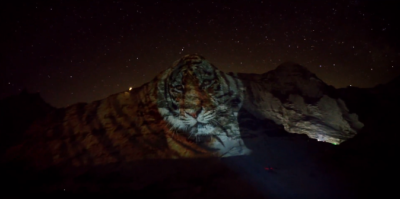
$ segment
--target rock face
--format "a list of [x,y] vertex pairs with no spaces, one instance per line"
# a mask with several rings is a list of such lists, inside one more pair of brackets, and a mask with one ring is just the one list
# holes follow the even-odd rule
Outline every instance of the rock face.
[[[312,177],[317,174],[330,173],[325,170],[316,172],[320,165],[310,164],[314,158],[320,161],[321,157],[327,157],[324,149],[334,150],[344,148],[349,141],[337,146],[314,142],[304,136],[290,133],[306,134],[312,138],[334,143],[338,143],[354,136],[363,125],[358,121],[357,115],[349,113],[345,104],[338,96],[351,104],[350,110],[357,113],[369,107],[368,102],[359,107],[360,95],[350,96],[354,92],[347,89],[339,91],[327,85],[303,67],[292,63],[287,63],[265,74],[226,74],[196,55],[186,56],[151,81],[140,87],[124,91],[90,103],[79,103],[65,108],[55,109],[43,102],[38,95],[25,93],[1,101],[0,142],[9,141],[2,136],[8,134],[25,135],[13,137],[12,142],[0,146],[11,147],[0,165],[0,180],[4,181],[2,188],[11,193],[19,191],[30,192],[107,192],[129,193],[141,196],[154,194],[158,196],[176,198],[195,198],[202,192],[201,198],[214,198],[218,195],[234,198],[266,198],[256,192],[261,190],[274,191],[279,195],[289,189],[304,192],[304,184],[308,184],[308,190],[314,194],[318,189],[321,197],[342,198],[331,194],[341,192],[333,189],[328,195],[324,188],[331,189],[332,184],[318,179],[331,179],[336,173],[318,178]],[[249,187],[238,174],[258,178],[254,182],[260,186],[260,190]],[[291,173],[296,175],[300,181],[294,182]],[[307,148],[319,153],[310,153]],[[297,170],[290,171],[294,164]],[[373,96],[369,92],[364,96]],[[371,133],[371,138],[377,137]]]
[[88,103],[78,103],[65,108],[54,110],[45,117],[32,123],[26,131],[22,141],[8,150],[4,159],[10,162],[21,162],[36,169],[43,170],[55,165],[71,165],[77,167],[96,165],[104,165],[117,162],[129,162],[150,159],[170,159],[224,157],[247,155],[252,152],[247,149],[242,140],[237,119],[238,113],[244,100],[244,88],[240,80],[219,70],[202,57],[198,55],[187,55],[179,59],[168,69],[162,72],[151,81],[137,88],[114,94],[104,99]]
[[283,125],[286,131],[292,133],[305,134],[311,138],[335,144],[339,144],[344,141],[356,135],[358,130],[362,129],[363,125],[358,119],[358,115],[349,112],[344,101],[338,97],[337,91],[332,87],[327,85],[304,67],[294,63],[288,62],[280,65],[274,70],[263,74],[238,74],[246,88],[246,98],[243,107],[260,119],[269,119],[278,124]]
[[[336,89],[327,85],[304,67],[293,63],[284,63],[272,71],[262,74],[242,74],[224,73],[211,64],[200,55],[187,55],[173,63],[172,67],[162,72],[150,82],[138,88],[112,95],[105,99],[88,103],[80,103],[56,110],[48,105],[43,105],[43,113],[36,112],[47,116],[29,125],[33,121],[24,122],[13,117],[12,121],[24,123],[26,129],[19,129],[17,135],[24,133],[24,140],[9,150],[7,158],[19,157],[21,161],[30,162],[42,169],[55,164],[68,163],[78,166],[93,164],[103,164],[144,159],[166,159],[212,157],[226,157],[251,154],[251,151],[244,145],[238,123],[238,113],[242,107],[259,119],[268,119],[283,127],[287,132],[307,135],[311,138],[331,143],[338,144],[354,136],[363,126],[356,114],[350,113],[345,104],[338,96]],[[40,107],[27,103],[27,106]]]

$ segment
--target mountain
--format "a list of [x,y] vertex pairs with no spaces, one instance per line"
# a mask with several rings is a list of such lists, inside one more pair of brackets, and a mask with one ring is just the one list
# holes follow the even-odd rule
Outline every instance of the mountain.
[[42,99],[39,93],[28,93],[26,89],[23,89],[19,95],[10,96],[10,97],[0,100],[0,138],[1,142],[0,149],[0,154],[2,154],[5,149],[15,144],[21,140],[23,134],[27,129],[31,123],[38,119],[42,118],[50,112],[55,110],[55,108],[51,106]]
[[[2,157],[1,171],[4,192],[14,192],[22,188],[27,192],[57,192],[61,195],[72,193],[128,193],[135,196],[158,196],[180,198],[216,198],[222,196],[236,198],[361,198],[373,193],[384,195],[391,184],[374,182],[383,182],[396,171],[394,160],[398,147],[396,143],[398,136],[395,131],[398,118],[398,78],[390,83],[372,88],[364,89],[352,87],[336,89],[326,84],[303,66],[293,63],[283,63],[274,70],[261,74],[249,74],[219,73],[233,78],[226,82],[237,82],[237,88],[230,90],[232,95],[244,86],[245,90],[243,99],[233,98],[228,99],[232,106],[243,103],[237,115],[238,127],[240,131],[240,140],[252,153],[248,155],[230,156],[224,158],[191,156],[176,159],[155,157],[142,159],[126,160],[128,156],[142,147],[150,154],[164,138],[159,134],[143,134],[144,130],[137,130],[138,134],[120,136],[123,128],[115,128],[106,136],[102,135],[110,126],[106,121],[120,121],[125,119],[117,115],[130,114],[128,119],[130,126],[136,115],[147,115],[146,122],[152,122],[162,127],[157,109],[144,108],[143,103],[134,108],[128,99],[143,100],[155,95],[145,95],[135,98],[141,89],[150,87],[151,82],[138,88],[112,95],[106,99],[89,103],[81,103],[60,109],[53,108],[45,103],[39,95],[26,93],[1,100],[2,118],[9,118],[0,122],[3,129],[12,129],[1,132],[1,136],[12,133],[19,136],[12,137],[13,142],[1,144],[12,150]],[[97,123],[98,131],[86,145],[69,145],[64,143],[81,138],[72,134],[65,134],[65,124],[79,124],[70,129],[84,128],[89,119],[101,122]],[[64,124],[64,130],[51,131],[53,135],[38,130],[40,126],[46,126],[50,124]],[[91,151],[91,146],[103,147],[96,152],[108,153],[98,158],[115,158],[110,162],[96,163],[96,154]],[[61,153],[53,163],[48,162],[46,154],[57,151]],[[147,136],[155,136],[157,142],[144,143],[139,141]],[[81,156],[67,156],[83,146]],[[23,160],[27,151],[31,151],[28,160],[37,163],[33,164]],[[77,166],[73,161],[89,160],[84,164]],[[65,119],[67,114],[71,120],[82,122],[69,123]],[[145,128],[147,124],[133,126],[137,129]],[[61,146],[58,150],[52,151],[50,146]],[[209,143],[201,140],[187,143]],[[174,66],[182,66],[182,62],[177,61]],[[38,164],[51,166],[43,167],[34,167]],[[160,82],[157,76],[152,82]],[[97,138],[100,144],[93,145]],[[101,120],[107,114],[108,120]],[[324,142],[337,143],[336,146]],[[158,145],[161,149],[167,145]]]
[[338,144],[356,135],[359,130],[364,126],[358,119],[357,114],[349,112],[344,101],[340,99],[337,92],[333,87],[326,84],[303,66],[293,63],[287,62],[278,66],[276,69],[263,74],[238,74],[239,78],[243,81],[247,91],[246,100],[243,107],[249,111],[260,119],[268,119],[273,120],[276,124],[280,124],[284,126],[285,130],[291,133],[305,134],[314,139],[327,142],[334,144]]

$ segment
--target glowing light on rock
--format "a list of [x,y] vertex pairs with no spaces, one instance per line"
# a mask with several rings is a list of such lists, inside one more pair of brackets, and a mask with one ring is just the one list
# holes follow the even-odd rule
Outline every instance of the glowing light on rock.
[[133,90],[132,89],[132,87],[129,87],[129,91]]

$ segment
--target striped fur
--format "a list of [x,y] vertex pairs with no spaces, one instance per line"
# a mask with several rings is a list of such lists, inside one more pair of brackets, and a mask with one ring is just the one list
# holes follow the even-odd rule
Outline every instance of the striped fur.
[[42,168],[62,163],[67,163],[75,166],[108,164],[119,161],[132,161],[141,159],[160,158],[178,158],[221,157],[248,154],[249,150],[242,144],[237,118],[238,112],[242,105],[244,94],[244,88],[238,78],[220,71],[199,55],[193,54],[183,57],[175,62],[172,67],[162,72],[150,82],[138,88],[112,95],[104,99],[90,103],[79,103],[65,108],[59,109],[52,113],[45,119],[34,123],[26,133],[24,142],[8,151],[8,158],[26,161],[31,165]]

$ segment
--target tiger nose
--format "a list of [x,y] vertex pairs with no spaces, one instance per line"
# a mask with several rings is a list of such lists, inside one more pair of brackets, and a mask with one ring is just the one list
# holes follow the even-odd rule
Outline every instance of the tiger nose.
[[199,115],[202,109],[201,106],[197,111],[193,112],[189,112],[187,111],[185,112],[194,118],[197,118]]

